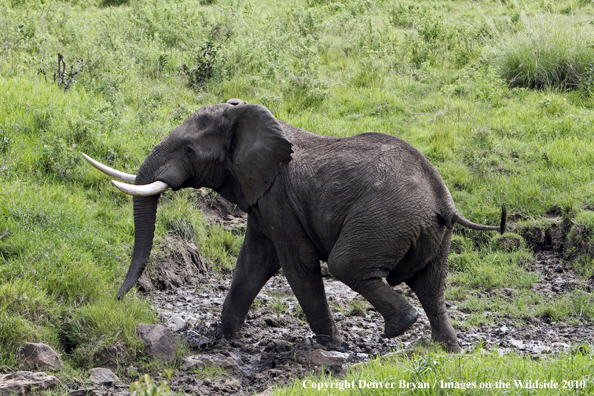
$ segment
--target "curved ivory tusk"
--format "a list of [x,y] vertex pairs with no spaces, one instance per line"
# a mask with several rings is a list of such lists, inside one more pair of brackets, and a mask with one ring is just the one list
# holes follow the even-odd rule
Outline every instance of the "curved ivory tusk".
[[139,196],[150,196],[159,194],[163,192],[169,188],[168,184],[161,181],[156,181],[152,183],[144,185],[134,185],[123,183],[116,181],[112,180],[112,183],[123,192],[130,195]]
[[83,153],[81,153],[85,160],[89,162],[93,166],[97,169],[106,174],[121,181],[128,183],[134,183],[136,176],[134,175],[122,172],[100,163],[88,156]]

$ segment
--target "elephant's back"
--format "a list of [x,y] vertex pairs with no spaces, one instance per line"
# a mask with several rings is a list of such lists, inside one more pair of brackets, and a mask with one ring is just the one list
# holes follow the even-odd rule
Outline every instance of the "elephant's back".
[[[293,145],[293,159],[289,164],[283,177],[287,187],[287,193],[297,213],[308,214],[302,218],[304,228],[325,246],[324,251],[329,252],[342,231],[342,227],[348,224],[371,229],[395,229],[389,224],[402,221],[400,232],[405,232],[407,218],[426,219],[428,228],[435,220],[435,216],[450,211],[453,201],[440,175],[430,162],[415,148],[400,138],[378,133],[366,133],[346,138],[323,137],[296,129],[287,134]],[[424,221],[416,221],[414,227],[421,226]]]

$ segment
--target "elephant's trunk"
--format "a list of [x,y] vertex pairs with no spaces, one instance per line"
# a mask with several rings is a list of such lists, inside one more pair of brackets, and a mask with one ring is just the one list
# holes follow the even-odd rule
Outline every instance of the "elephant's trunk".
[[[124,281],[118,293],[118,299],[122,299],[125,294],[133,287],[142,274],[148,261],[153,244],[154,232],[155,228],[157,208],[160,194],[149,196],[134,196],[133,201],[135,236],[134,246],[131,263]],[[135,181],[135,185],[142,185],[150,183],[154,181],[154,175],[166,156],[166,151],[162,144],[155,148],[151,154],[147,157],[140,168]]]
[[145,268],[152,248],[155,226],[158,200],[160,195],[144,197],[134,197],[134,215],[135,237],[134,248],[131,263],[124,282],[121,287],[118,293],[118,299],[121,299],[135,284],[142,274]]

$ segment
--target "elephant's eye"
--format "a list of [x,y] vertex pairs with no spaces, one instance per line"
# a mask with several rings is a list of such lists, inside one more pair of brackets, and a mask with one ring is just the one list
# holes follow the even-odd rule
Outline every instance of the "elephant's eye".
[[184,150],[186,154],[190,155],[191,154],[193,153],[193,149],[189,146],[186,146]]

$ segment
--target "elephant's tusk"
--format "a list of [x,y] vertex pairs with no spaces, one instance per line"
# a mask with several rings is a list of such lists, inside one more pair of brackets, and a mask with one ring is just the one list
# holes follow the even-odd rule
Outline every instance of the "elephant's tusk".
[[112,183],[123,192],[130,195],[139,196],[150,196],[159,194],[163,192],[169,188],[168,184],[164,182],[160,181],[156,181],[152,183],[144,185],[134,185],[123,183],[116,181],[112,180]]
[[121,181],[128,183],[134,183],[136,176],[134,175],[122,172],[100,163],[88,156],[83,153],[82,154],[86,161],[87,161],[93,166],[97,169],[106,174]]

